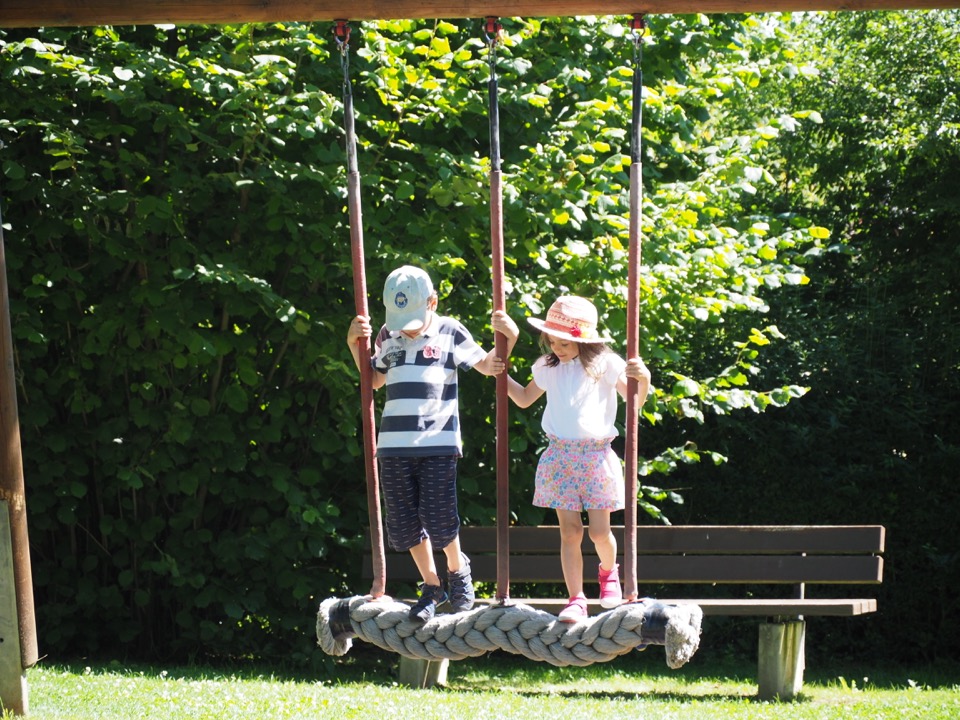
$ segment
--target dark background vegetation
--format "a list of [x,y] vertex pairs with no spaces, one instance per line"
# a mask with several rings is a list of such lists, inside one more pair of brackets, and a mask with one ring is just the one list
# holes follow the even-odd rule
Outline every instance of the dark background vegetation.
[[[0,30],[0,182],[41,654],[56,658],[101,657],[178,661],[202,658],[258,658],[307,666],[331,663],[313,645],[315,607],[325,596],[365,593],[358,560],[367,530],[356,372],[342,338],[354,308],[345,195],[340,55],[326,26],[278,25]],[[657,388],[644,410],[641,432],[642,523],[884,524],[889,532],[884,584],[840,592],[877,594],[881,611],[872,617],[812,622],[810,653],[914,660],[957,659],[958,540],[958,258],[960,139],[958,16],[953,12],[653,17],[644,50],[642,350]],[[621,19],[509,20],[500,59],[509,310],[522,325],[563,291],[594,298],[611,333],[624,340],[631,41]],[[492,343],[487,195],[486,52],[477,22],[370,22],[355,30],[349,59],[357,106],[368,280],[375,321],[383,277],[396,265],[413,261],[429,269],[441,292],[441,310],[461,318],[485,346]],[[465,521],[489,523],[494,515],[493,382],[470,372],[462,379],[467,452],[460,466]],[[538,412],[511,411],[512,508],[519,523],[548,521],[529,501],[540,437]],[[705,644],[750,654],[756,635],[733,620],[709,625]],[[523,380],[537,352],[531,334],[518,345],[513,371]]]

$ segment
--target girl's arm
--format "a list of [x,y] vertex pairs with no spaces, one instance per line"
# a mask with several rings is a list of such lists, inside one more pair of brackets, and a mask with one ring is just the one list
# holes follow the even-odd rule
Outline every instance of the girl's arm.
[[626,398],[627,392],[627,383],[626,378],[632,378],[638,380],[638,404],[641,408],[645,402],[649,391],[651,379],[651,373],[639,357],[628,360],[626,365],[625,372],[618,380],[617,385],[617,391],[622,397]]
[[529,384],[525,387],[508,375],[508,395],[515,404],[522,408],[529,407],[544,394],[544,390],[536,385],[535,381],[531,380]]

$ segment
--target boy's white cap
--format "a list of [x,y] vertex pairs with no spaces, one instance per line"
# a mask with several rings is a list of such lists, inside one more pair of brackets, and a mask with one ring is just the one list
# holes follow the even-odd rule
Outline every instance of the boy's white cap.
[[423,269],[407,265],[396,269],[386,278],[383,294],[383,299],[386,311],[385,324],[389,331],[415,330],[423,326],[427,319],[428,311],[428,301],[434,291],[430,277]]

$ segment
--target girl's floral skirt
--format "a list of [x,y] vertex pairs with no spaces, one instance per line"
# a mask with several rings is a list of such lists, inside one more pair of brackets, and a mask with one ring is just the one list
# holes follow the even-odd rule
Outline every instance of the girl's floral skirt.
[[624,478],[622,462],[611,447],[611,439],[591,440],[566,440],[549,436],[549,445],[540,457],[536,474],[536,484],[533,502],[534,506],[563,510],[579,511],[586,510],[618,510],[624,508]]

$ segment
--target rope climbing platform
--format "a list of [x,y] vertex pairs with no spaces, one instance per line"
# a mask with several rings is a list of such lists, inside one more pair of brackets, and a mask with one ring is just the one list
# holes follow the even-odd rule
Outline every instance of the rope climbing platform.
[[469,611],[453,614],[441,614],[422,624],[409,620],[409,605],[384,597],[374,599],[370,595],[345,598],[329,598],[321,603],[317,616],[317,642],[328,655],[341,656],[349,652],[354,637],[412,659],[435,660],[459,660],[501,650],[559,666],[582,666],[607,661],[649,645],[665,646],[667,666],[674,669],[681,667],[692,658],[699,646],[702,617],[701,607],[691,604],[668,604],[648,599],[626,604],[574,624],[560,622],[556,616],[522,603],[481,605]]

